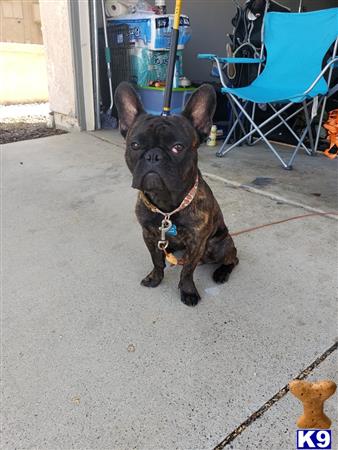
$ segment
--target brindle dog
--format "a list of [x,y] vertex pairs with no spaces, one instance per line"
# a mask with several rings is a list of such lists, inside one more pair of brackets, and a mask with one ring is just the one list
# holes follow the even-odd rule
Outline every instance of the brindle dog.
[[176,209],[192,188],[198,175],[198,187],[192,202],[170,218],[177,228],[177,236],[165,236],[169,243],[168,252],[184,250],[183,267],[181,272],[179,285],[182,303],[191,306],[197,305],[200,297],[193,280],[194,270],[199,263],[215,263],[220,264],[213,274],[213,278],[216,283],[223,283],[227,281],[231,272],[238,262],[236,248],[225,224],[221,210],[211,190],[199,171],[197,148],[209,133],[216,104],[215,92],[211,86],[203,85],[191,96],[181,116],[156,116],[146,114],[133,86],[123,81],[117,88],[115,98],[119,119],[121,133],[126,139],[126,148],[125,159],[133,177],[132,187],[140,191],[136,206],[136,214],[143,231],[143,238],[151,256],[154,267],[152,271],[142,280],[141,284],[148,287],[157,287],[164,277],[165,255],[158,247],[160,236],[159,228],[163,219],[162,215],[149,209],[149,202],[165,213]]

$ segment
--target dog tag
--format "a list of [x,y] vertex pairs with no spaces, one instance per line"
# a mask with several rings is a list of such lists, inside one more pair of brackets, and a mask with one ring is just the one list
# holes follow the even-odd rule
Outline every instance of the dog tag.
[[166,253],[166,259],[170,265],[175,266],[178,264],[178,260],[177,259],[172,253],[168,253],[167,255]]
[[172,225],[168,231],[165,233],[169,236],[173,236],[173,237],[177,236],[177,228],[175,224],[172,224]]

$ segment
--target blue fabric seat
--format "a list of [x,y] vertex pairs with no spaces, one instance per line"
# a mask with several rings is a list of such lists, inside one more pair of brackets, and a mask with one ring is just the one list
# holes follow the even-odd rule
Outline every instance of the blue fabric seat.
[[321,70],[324,56],[337,37],[338,31],[338,8],[329,9],[305,13],[283,13],[275,12],[267,13],[264,24],[264,43],[267,55],[265,68],[249,87],[233,89],[227,87],[223,87],[223,92],[230,92],[243,99],[258,103],[267,103],[284,101],[301,102],[306,98],[310,98],[320,94],[327,94],[328,86],[323,76],[307,96],[303,94],[315,80]]
[[[329,87],[324,75],[328,70],[330,80],[332,72],[332,67],[337,61],[336,57],[338,44],[338,7],[316,11],[303,13],[291,13],[269,12],[265,14],[263,34],[263,42],[266,52],[265,65],[262,71],[249,86],[236,88],[227,85],[222,75],[221,63],[256,63],[263,60],[256,59],[228,58],[219,58],[214,55],[199,55],[199,58],[215,60],[223,87],[222,92],[228,95],[232,106],[236,110],[237,122],[241,122],[240,116],[245,116],[251,123],[250,133],[239,140],[238,144],[257,132],[282,163],[285,168],[290,168],[294,158],[300,146],[306,148],[303,142],[305,135],[299,137],[299,143],[289,163],[285,163],[277,151],[267,140],[261,129],[262,125],[257,126],[254,122],[254,114],[250,117],[241,101],[263,104],[269,104],[275,113],[270,120],[278,116],[285,125],[285,121],[281,115],[292,103],[303,103],[304,111],[307,122],[307,130],[312,142],[311,122],[308,107],[311,100],[318,96],[325,96],[328,92]],[[333,56],[324,69],[322,69],[326,54],[334,43]],[[222,156],[237,144],[233,144],[230,149],[224,150],[224,145],[217,156]],[[275,104],[285,104],[276,112]],[[269,122],[265,121],[264,126]]]
[[222,93],[231,93],[244,100],[247,100],[256,103],[284,103],[293,102],[297,103],[301,102],[306,98],[310,98],[319,95],[325,95],[327,92],[327,87],[326,83],[322,83],[316,85],[309,94],[305,95],[297,89],[289,86],[272,86],[262,87],[257,84],[252,83],[250,86],[239,88],[222,88]]

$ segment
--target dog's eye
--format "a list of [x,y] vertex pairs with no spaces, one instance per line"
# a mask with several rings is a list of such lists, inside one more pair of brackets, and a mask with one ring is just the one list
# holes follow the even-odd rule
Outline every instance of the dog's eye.
[[177,154],[181,152],[184,148],[184,146],[183,145],[178,143],[179,144],[175,144],[171,149],[173,153]]
[[132,142],[131,144],[131,148],[134,150],[138,150],[140,148],[140,144],[136,142]]

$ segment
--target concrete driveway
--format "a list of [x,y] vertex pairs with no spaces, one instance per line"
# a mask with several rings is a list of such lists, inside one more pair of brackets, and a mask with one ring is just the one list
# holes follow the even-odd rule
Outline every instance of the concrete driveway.
[[[139,282],[152,266],[133,212],[136,195],[123,159],[123,144],[116,133],[76,133],[5,145],[3,149],[3,239],[4,286],[2,309],[3,416],[2,449],[64,449],[132,449],[153,450],[230,448],[237,449],[295,449],[296,418],[301,414],[301,404],[282,388],[292,379],[299,376],[315,380],[326,378],[337,380],[337,244],[337,220],[331,217],[316,216],[288,222],[237,236],[240,263],[225,286],[214,285],[211,277],[212,267],[202,266],[196,272],[196,284],[203,298],[196,308],[188,308],[180,302],[177,288],[179,268],[167,268],[163,283],[156,289],[141,288]],[[322,158],[299,157],[294,173],[284,172],[266,151],[252,148],[217,161],[209,149],[201,149],[201,166],[220,204],[230,230],[234,231],[307,213],[312,209],[333,210],[337,198],[334,190],[336,163]],[[336,395],[326,402],[326,411],[333,421],[335,446],[338,441]],[[310,184],[309,173],[319,174]]]

